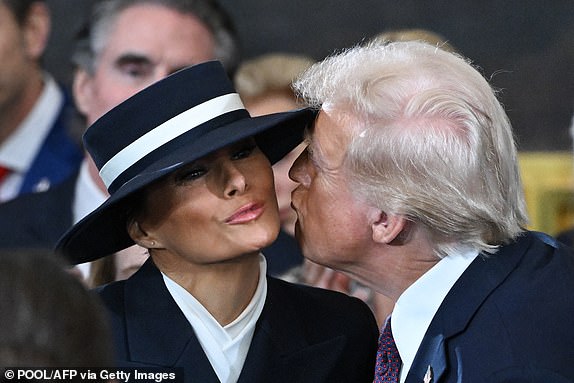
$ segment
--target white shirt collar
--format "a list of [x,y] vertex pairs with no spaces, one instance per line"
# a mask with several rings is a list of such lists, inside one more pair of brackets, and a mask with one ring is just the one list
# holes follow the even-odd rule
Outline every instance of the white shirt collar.
[[434,316],[442,302],[452,287],[479,253],[475,250],[470,249],[455,256],[448,256],[442,259],[401,294],[394,307],[391,318],[392,333],[403,364],[401,371],[401,383],[404,382],[423,338]]
[[73,219],[75,224],[102,204],[108,198],[108,194],[100,189],[90,175],[89,171],[88,162],[84,159],[82,162],[76,183],[73,202]]
[[55,121],[64,102],[64,97],[62,92],[58,87],[55,81],[47,72],[44,76],[44,85],[43,90],[38,100],[31,111],[17,129],[8,138],[0,147],[0,163],[11,168],[14,171],[18,173],[24,173],[28,170]]
[[[100,189],[90,175],[89,172],[88,162],[84,159],[81,164],[79,174],[76,182],[72,205],[73,223],[75,224],[102,204],[107,199],[108,195]],[[81,273],[85,280],[88,280],[91,266],[91,262],[87,262],[76,266]]]
[[256,323],[263,309],[267,294],[266,263],[264,256],[260,254],[260,271],[258,284],[254,296],[245,310],[231,323],[223,327],[212,316],[190,293],[167,276],[162,273],[164,281],[169,292],[191,325],[203,349],[219,379],[223,383],[233,383],[237,382],[247,355],[255,329]]

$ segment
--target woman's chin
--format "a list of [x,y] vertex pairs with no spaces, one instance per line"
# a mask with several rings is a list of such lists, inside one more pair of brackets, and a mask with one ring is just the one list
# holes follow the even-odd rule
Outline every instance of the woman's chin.
[[260,250],[269,246],[275,241],[277,237],[279,232],[279,228],[276,230],[271,231],[269,230],[262,231],[261,233],[257,234],[250,238],[252,242],[252,246],[256,251],[260,251]]

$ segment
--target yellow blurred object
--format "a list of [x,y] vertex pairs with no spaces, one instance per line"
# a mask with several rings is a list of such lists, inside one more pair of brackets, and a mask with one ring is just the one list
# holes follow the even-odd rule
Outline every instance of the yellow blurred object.
[[551,235],[556,235],[562,231],[574,226],[574,155],[568,151],[562,152],[519,152],[520,169],[525,191],[525,195],[530,221],[529,229],[538,231],[542,231]]

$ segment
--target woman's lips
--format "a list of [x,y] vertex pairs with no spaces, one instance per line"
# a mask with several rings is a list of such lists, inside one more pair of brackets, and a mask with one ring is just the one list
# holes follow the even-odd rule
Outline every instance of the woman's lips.
[[264,210],[264,205],[261,203],[251,203],[244,206],[239,209],[224,221],[228,224],[241,224],[249,222],[255,220],[260,216],[261,216]]

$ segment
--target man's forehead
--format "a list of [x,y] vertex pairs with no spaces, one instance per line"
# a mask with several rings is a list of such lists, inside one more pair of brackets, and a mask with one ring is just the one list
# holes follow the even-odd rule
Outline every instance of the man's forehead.
[[337,139],[343,139],[348,136],[353,134],[353,130],[358,124],[355,116],[345,110],[331,109],[321,109],[312,123],[307,130],[310,137],[322,140],[324,136],[333,137]]
[[308,145],[308,152],[313,162],[325,171],[334,171],[340,168],[342,164],[346,150],[345,148],[349,141],[349,131],[343,123],[339,112],[331,110],[321,110],[318,115],[315,121],[306,128],[305,133],[305,139]]
[[118,50],[124,47],[140,47],[140,49],[173,49],[182,51],[181,56],[191,55],[196,56],[203,56],[207,54],[203,51],[208,47],[210,59],[214,57],[215,42],[213,32],[202,20],[193,13],[176,9],[161,3],[135,3],[120,10],[107,26],[106,37],[99,42],[103,49],[114,45]]

